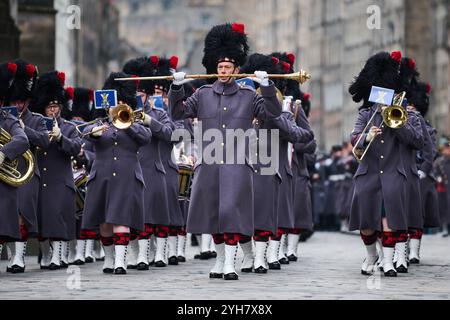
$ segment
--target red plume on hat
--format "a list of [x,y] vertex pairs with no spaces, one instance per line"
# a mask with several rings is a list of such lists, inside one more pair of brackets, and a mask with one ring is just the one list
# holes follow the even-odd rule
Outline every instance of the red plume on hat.
[[275,57],[271,57],[272,60],[274,65],[278,65],[280,61],[279,59]]
[[240,23],[233,23],[232,26],[232,30],[236,32],[241,34],[245,34],[245,25]]
[[286,74],[287,73],[290,71],[291,66],[290,64],[286,62],[282,62],[283,70]]
[[89,99],[90,101],[94,101],[94,90],[90,89],[89,90]]
[[74,88],[72,87],[67,87],[66,90],[67,94],[69,98],[69,99],[73,100],[74,98]]
[[304,95],[304,99],[309,100],[311,100],[309,99],[313,96],[309,93],[305,93]]
[[7,67],[10,72],[14,75],[16,74],[17,68],[17,64],[16,64],[12,62],[8,62]]
[[287,55],[287,59],[289,60],[291,65],[293,65],[295,62],[296,58],[294,54],[292,53],[288,53]]
[[428,83],[426,85],[426,90],[427,94],[430,94],[432,89],[431,85]]
[[[140,82],[139,78],[138,80],[135,80],[136,86],[139,87]],[[138,78],[138,75],[131,75],[132,78]]]
[[410,68],[413,69],[417,68],[416,67],[416,63],[414,59],[409,59],[408,63]]
[[177,56],[173,56],[169,59],[170,65],[170,67],[175,70],[177,69],[179,58]]
[[64,86],[65,82],[65,73],[63,72],[58,72],[57,76],[60,81],[62,86]]
[[27,64],[25,68],[26,72],[30,79],[31,78],[34,76],[36,69],[36,67],[35,66],[31,64]]
[[151,62],[154,67],[157,67],[159,63],[159,57],[157,56],[151,56],[150,59]]
[[391,53],[391,57],[399,63],[401,63],[402,58],[402,54],[401,51],[394,51]]

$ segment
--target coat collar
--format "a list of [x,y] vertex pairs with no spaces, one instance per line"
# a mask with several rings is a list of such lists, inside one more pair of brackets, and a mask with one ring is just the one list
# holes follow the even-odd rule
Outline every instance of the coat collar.
[[232,95],[238,92],[239,88],[238,84],[234,80],[230,83],[224,84],[222,83],[218,80],[216,80],[213,85],[212,87],[214,92],[220,95]]

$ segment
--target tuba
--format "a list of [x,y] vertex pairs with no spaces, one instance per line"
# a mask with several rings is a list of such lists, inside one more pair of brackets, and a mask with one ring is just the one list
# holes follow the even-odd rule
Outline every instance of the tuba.
[[[19,187],[26,184],[30,181],[34,174],[35,167],[35,163],[32,152],[28,150],[21,156],[24,158],[26,165],[26,169],[24,173],[20,172],[18,169],[18,159],[11,161],[5,160],[0,166],[0,180],[11,186],[15,187]],[[11,135],[7,131],[0,127],[0,148],[11,141]]]

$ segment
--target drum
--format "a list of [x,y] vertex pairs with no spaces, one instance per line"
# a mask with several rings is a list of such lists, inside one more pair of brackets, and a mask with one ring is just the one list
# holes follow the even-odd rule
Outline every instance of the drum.
[[191,188],[193,176],[193,167],[189,165],[184,164],[180,164],[178,165],[179,169],[179,199],[182,200],[190,199]]

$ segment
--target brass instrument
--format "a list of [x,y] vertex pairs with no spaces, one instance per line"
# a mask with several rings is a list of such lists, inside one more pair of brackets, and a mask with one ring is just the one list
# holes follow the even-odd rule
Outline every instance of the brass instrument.
[[[407,92],[403,92],[395,95],[392,106],[388,106],[378,105],[378,108],[381,108],[381,114],[383,119],[382,123],[377,127],[381,129],[384,125],[390,128],[394,129],[398,129],[403,127],[406,123],[408,119],[408,115],[406,109],[402,106],[406,93]],[[374,112],[364,129],[361,133],[352,151],[356,159],[361,162],[363,160],[369,149],[375,139],[372,139],[364,149],[358,147],[362,139],[365,139],[366,135],[370,130],[373,125],[373,121],[377,113],[378,112]]]
[[[268,74],[268,78],[280,78],[294,80],[302,84],[311,79],[311,75],[302,69],[301,71],[295,73],[287,74]],[[126,81],[147,80],[170,80],[168,81],[174,80],[174,76],[155,76],[151,77],[144,77],[116,78],[115,81]],[[186,75],[184,79],[206,79],[224,77],[223,75],[215,74],[193,74],[191,75]],[[254,77],[254,74],[232,74],[224,76],[226,77],[241,78]]]
[[[143,110],[137,110],[133,111],[131,107],[126,104],[120,104],[113,108],[112,109],[112,123],[114,127],[121,130],[129,128],[135,121],[143,120],[145,118],[145,114]],[[89,132],[82,133],[80,137],[85,137],[85,136],[105,129],[100,127],[99,129]],[[97,118],[94,122],[98,122]],[[87,124],[82,124],[85,125]]]
[[[18,159],[11,161],[5,160],[0,166],[0,180],[11,186],[15,187],[19,187],[26,184],[30,181],[34,174],[35,168],[35,163],[32,152],[28,150],[21,156],[24,158],[26,165],[26,169],[24,173],[21,173],[18,169]],[[12,139],[11,135],[5,130],[2,128],[0,128],[0,147],[2,147],[6,144],[10,142]]]

